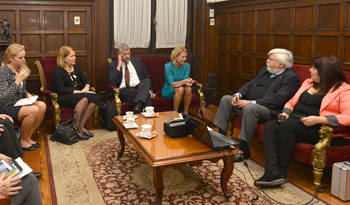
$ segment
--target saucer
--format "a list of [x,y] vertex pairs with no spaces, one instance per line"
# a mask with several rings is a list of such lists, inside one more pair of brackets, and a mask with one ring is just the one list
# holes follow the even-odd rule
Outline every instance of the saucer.
[[134,126],[130,126],[126,123],[122,124],[124,125],[124,127],[128,129],[136,128],[140,127],[135,123],[132,125]]
[[143,137],[142,132],[139,132],[135,134],[137,136],[141,138],[151,139],[157,135],[159,133],[156,131],[151,131],[151,135],[149,136],[144,136]]
[[154,114],[150,116],[146,116],[146,113],[144,112],[140,113],[145,117],[156,117],[159,116],[159,112],[158,112],[152,113]]
[[[136,115],[133,115],[132,118],[135,119],[139,116]],[[123,120],[126,120],[126,114],[123,118]]]

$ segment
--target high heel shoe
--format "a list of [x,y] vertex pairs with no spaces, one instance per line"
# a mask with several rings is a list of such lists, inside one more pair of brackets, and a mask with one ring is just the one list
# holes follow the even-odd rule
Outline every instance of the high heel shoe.
[[94,134],[88,131],[87,132],[83,132],[83,134],[90,137],[90,138],[94,136]]
[[88,140],[90,137],[86,135],[76,127],[77,135],[78,133],[78,138],[81,140]]

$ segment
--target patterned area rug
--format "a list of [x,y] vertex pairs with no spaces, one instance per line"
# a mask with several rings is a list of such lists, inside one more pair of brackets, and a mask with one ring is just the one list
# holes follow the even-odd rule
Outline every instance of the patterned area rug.
[[[82,204],[86,205],[121,204],[134,204],[147,205],[155,202],[155,189],[153,185],[153,173],[151,168],[130,142],[126,140],[126,148],[122,157],[118,158],[117,151],[120,146],[116,131],[112,132],[105,130],[94,130],[95,137],[82,141],[70,146],[47,140],[48,144],[51,161],[54,184],[58,205]],[[204,160],[203,165],[190,168],[185,166],[178,170],[170,168],[166,169],[164,176],[163,204],[169,205],[174,204],[252,204],[251,200],[259,194],[259,200],[253,204],[273,204],[272,200],[265,196],[262,191],[253,186],[253,181],[246,167],[241,163],[235,163],[235,169],[228,183],[229,191],[234,195],[227,200],[223,195],[220,185],[220,176],[223,165],[222,161],[216,164]],[[304,204],[313,197],[294,185],[288,183],[278,188],[264,190],[268,195],[282,203],[289,204]],[[263,167],[248,159],[248,164],[255,178],[260,177],[263,172]],[[325,204],[320,201],[313,204]],[[245,183],[245,177],[248,182],[249,186]]]

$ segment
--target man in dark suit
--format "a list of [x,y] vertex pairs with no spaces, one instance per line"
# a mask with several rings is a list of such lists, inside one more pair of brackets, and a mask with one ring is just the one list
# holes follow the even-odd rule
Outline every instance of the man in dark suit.
[[[292,67],[293,65],[293,55],[290,51],[283,49],[273,49],[268,52],[268,58],[266,62],[267,66],[261,69],[257,77],[242,86],[233,96],[229,95],[225,95],[221,100],[214,122],[219,128],[219,132],[226,136],[232,113],[242,117],[242,122],[241,131],[238,137],[241,141],[239,147],[242,152],[245,159],[250,159],[250,153],[249,146],[256,130],[258,124],[261,124],[276,118],[283,108],[285,104],[296,92],[300,86],[300,81],[298,76]],[[238,162],[243,161],[241,155],[235,155],[235,161]]]
[[152,106],[151,98],[155,96],[151,88],[151,81],[146,69],[140,58],[130,58],[130,47],[126,44],[121,44],[116,48],[118,55],[118,59],[114,61],[108,65],[109,73],[109,84],[117,86],[120,90],[120,98],[122,102],[128,102],[136,104],[133,110],[134,114],[139,114],[145,106]]

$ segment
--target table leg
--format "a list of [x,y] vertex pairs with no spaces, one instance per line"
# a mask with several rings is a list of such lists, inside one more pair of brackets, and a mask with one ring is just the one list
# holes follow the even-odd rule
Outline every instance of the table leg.
[[120,158],[123,154],[125,149],[125,140],[124,135],[120,129],[118,127],[117,129],[118,137],[120,141],[121,147],[122,148],[118,151],[118,155]]
[[154,185],[156,190],[156,194],[155,205],[161,205],[162,203],[162,199],[164,186],[163,179],[164,169],[161,167],[155,167],[157,168],[153,168],[153,175]]
[[227,183],[231,175],[232,175],[234,162],[234,155],[229,155],[228,158],[223,158],[224,163],[224,167],[221,174],[221,187],[224,194],[227,199],[233,195],[228,191],[227,187]]

